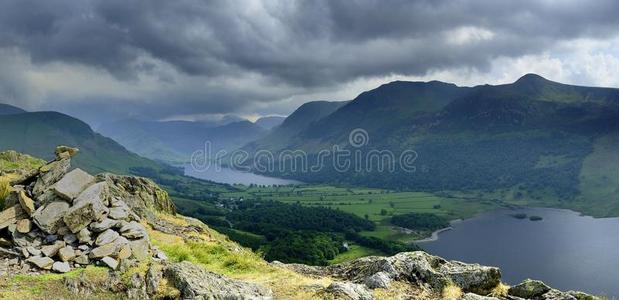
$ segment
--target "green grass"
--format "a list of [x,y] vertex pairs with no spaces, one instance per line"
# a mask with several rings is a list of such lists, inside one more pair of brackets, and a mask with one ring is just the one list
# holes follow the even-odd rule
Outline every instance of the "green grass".
[[264,261],[256,254],[248,250],[244,249],[234,252],[222,245],[216,243],[194,242],[190,242],[179,244],[160,243],[155,241],[155,244],[167,254],[175,262],[188,261],[202,265],[212,271],[228,275],[235,274],[244,274],[257,272],[264,268]]
[[333,259],[328,262],[331,264],[336,264],[352,260],[360,257],[371,256],[381,256],[385,255],[382,252],[369,248],[354,244],[351,244],[348,251],[339,254]]
[[[84,276],[94,286],[103,286],[107,280],[109,275],[109,269],[104,267],[88,266],[89,267],[76,269],[64,274],[49,273],[37,275],[28,275],[20,274],[10,277],[0,278],[0,298],[5,299],[70,299],[75,296],[65,287],[64,280],[67,278],[76,278]],[[123,296],[108,289],[96,289],[85,298],[90,299],[104,299],[108,300],[117,299],[123,299]]]
[[[368,216],[369,220],[380,223],[394,215],[412,212],[419,212],[432,213],[454,219],[469,217],[498,205],[498,203],[489,201],[479,203],[474,199],[458,198],[458,196],[444,195],[422,192],[397,192],[379,189],[357,188],[348,188],[328,186],[318,186],[305,185],[297,187],[275,187],[247,188],[237,192],[220,194],[221,199],[235,198],[273,200],[289,203],[298,203],[302,205],[328,207],[352,213],[362,217]],[[386,210],[387,214],[382,214],[381,210]]]
[[[6,151],[0,152],[0,170],[5,171],[9,171],[18,169],[27,170],[31,170],[36,169],[43,165],[45,161],[35,158],[31,156],[15,152],[16,151]],[[52,149],[49,151],[53,151]]]
[[108,268],[102,267],[92,266],[92,265],[85,268],[78,268],[63,274],[53,273],[47,273],[39,275],[27,275],[19,274],[11,279],[15,282],[37,282],[41,283],[46,282],[59,280],[63,280],[65,278],[77,278],[83,274],[89,277],[103,277],[107,276],[108,272]]

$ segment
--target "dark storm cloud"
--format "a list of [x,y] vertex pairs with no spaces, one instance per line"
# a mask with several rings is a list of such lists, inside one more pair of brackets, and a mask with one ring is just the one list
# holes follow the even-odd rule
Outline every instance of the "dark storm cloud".
[[[135,62],[140,55],[149,55],[171,64],[189,75],[221,75],[250,71],[297,85],[318,85],[348,80],[358,77],[390,74],[419,75],[431,69],[458,66],[484,67],[490,58],[502,55],[515,56],[543,50],[556,41],[581,37],[597,37],[617,34],[619,2],[609,0],[584,3],[579,1],[402,1],[398,0],[388,1],[267,1],[263,2],[186,0],[182,1],[153,0],[143,1],[109,0],[93,1],[35,1],[13,0],[0,3],[2,45],[15,45],[30,54],[34,62],[65,61],[102,67],[119,77],[141,71]],[[451,48],[443,32],[465,26],[482,28],[495,33],[495,39]]]
[[[581,38],[602,39],[613,37],[619,32],[619,1],[608,0],[590,1],[523,0],[519,1],[473,0],[435,0],[415,1],[393,0],[318,0],[314,1],[152,0],[90,0],[70,1],[0,0],[0,48],[13,49],[29,57],[33,64],[62,63],[83,65],[107,71],[120,81],[139,81],[140,75],[159,73],[161,81],[174,82],[183,79],[164,74],[159,66],[144,61],[144,57],[171,67],[183,77],[220,78],[236,78],[253,74],[264,79],[265,85],[286,86],[285,90],[311,90],[342,84],[356,79],[393,75],[424,75],[431,71],[461,68],[487,69],[496,57],[515,57],[547,51],[559,43]],[[170,97],[187,105],[175,112],[188,111],[230,110],[255,100],[269,102],[269,96],[286,97],[292,94],[246,90],[230,97],[229,91],[239,87],[224,87],[217,91],[202,92],[195,90],[169,95],[149,95],[149,109],[159,110],[148,115],[158,116],[168,112]]]

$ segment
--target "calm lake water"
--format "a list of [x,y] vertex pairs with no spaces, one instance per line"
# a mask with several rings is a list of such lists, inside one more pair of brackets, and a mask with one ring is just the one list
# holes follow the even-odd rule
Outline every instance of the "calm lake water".
[[202,170],[198,171],[190,166],[185,166],[185,175],[201,179],[209,180],[220,183],[233,184],[241,184],[248,185],[252,184],[263,185],[276,185],[299,184],[302,182],[292,180],[284,179],[259,175],[226,168],[221,168],[218,170],[214,168],[209,168],[203,171]]
[[[594,219],[569,210],[537,208],[529,208],[517,210],[500,210],[453,224],[453,229],[439,234],[437,240],[418,244],[431,253],[449,259],[500,267],[503,275],[503,280],[509,284],[516,284],[527,278],[539,279],[560,290],[579,290],[598,295],[606,295],[610,300],[619,298],[619,218]],[[523,213],[543,217],[542,221],[532,221],[528,219],[516,219],[510,215],[515,213]]]

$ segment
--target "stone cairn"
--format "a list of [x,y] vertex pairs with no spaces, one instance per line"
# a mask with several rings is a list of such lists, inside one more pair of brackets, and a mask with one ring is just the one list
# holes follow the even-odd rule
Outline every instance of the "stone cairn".
[[95,177],[79,169],[69,170],[71,157],[77,154],[78,149],[60,146],[56,150],[56,159],[36,170],[11,183],[13,189],[5,201],[5,208],[0,214],[0,254],[15,256],[14,260],[21,260],[29,264],[22,263],[22,271],[32,266],[42,270],[51,270],[61,273],[92,264],[103,265],[115,270],[126,263],[132,264],[149,258],[153,253],[146,228],[141,224],[141,219],[123,199],[113,192],[115,185],[103,176]]

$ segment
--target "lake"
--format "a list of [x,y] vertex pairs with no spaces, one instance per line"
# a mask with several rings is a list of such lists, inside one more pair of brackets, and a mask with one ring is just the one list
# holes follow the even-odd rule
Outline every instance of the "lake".
[[[429,252],[447,259],[500,267],[503,275],[503,281],[511,285],[516,284],[527,278],[540,279],[552,287],[562,290],[579,290],[598,295],[606,295],[610,299],[616,299],[619,295],[619,218],[594,219],[569,210],[537,208],[528,208],[516,210],[499,210],[452,224],[453,229],[438,234],[438,240],[418,243],[423,248]],[[521,213],[543,217],[541,221],[514,218],[511,214]]]
[[252,184],[263,185],[277,185],[300,184],[301,182],[293,180],[271,177],[256,174],[222,167],[218,169],[214,167],[203,170],[197,170],[189,165],[185,167],[185,175],[215,182],[229,184],[241,184],[248,185]]

